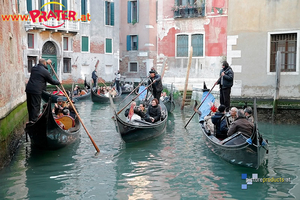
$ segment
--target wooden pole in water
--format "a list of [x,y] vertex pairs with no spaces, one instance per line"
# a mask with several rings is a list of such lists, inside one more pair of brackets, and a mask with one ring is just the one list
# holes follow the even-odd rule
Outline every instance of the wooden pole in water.
[[161,79],[162,79],[165,73],[165,71],[167,67],[166,62],[167,64],[167,58],[166,58],[163,63],[163,67],[161,75]]
[[186,76],[185,85],[183,96],[181,108],[182,111],[184,109],[184,105],[185,103],[187,90],[188,84],[189,75],[190,71],[191,64],[193,52],[193,48],[191,45],[190,49],[189,60],[187,68],[187,72]]
[[277,113],[277,108],[279,96],[280,82],[281,63],[281,52],[279,51],[277,51],[276,60],[276,85],[274,97],[273,106],[272,117],[272,121],[274,121],[276,113]]

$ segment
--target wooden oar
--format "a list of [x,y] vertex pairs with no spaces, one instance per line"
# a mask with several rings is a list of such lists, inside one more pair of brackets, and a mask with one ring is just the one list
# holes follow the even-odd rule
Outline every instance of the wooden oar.
[[117,115],[121,113],[127,106],[139,96],[147,89],[148,89],[148,87],[152,85],[152,84],[156,82],[154,81],[146,87],[145,88],[145,89],[134,98],[133,98],[131,102],[130,102],[121,109],[117,114]]
[[[61,88],[62,86],[63,92],[67,98],[69,102],[76,114],[79,120],[84,128],[86,132],[93,144],[97,152],[100,152],[99,148],[97,146],[89,133],[79,115],[73,103],[67,94],[62,84],[60,83]],[[54,73],[57,79],[58,80],[59,80],[57,75],[51,63],[50,66]]]
[[129,97],[132,93],[136,91],[136,89],[140,87],[144,80],[144,78],[139,84],[131,93],[127,95],[128,96],[124,98],[118,105],[119,105]]

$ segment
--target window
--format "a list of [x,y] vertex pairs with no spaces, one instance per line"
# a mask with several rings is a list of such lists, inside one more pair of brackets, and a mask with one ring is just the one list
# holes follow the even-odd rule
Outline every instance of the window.
[[82,36],[82,52],[88,52],[89,50],[89,38],[86,36]]
[[112,39],[106,38],[105,48],[105,52],[108,53],[112,53]]
[[136,35],[127,35],[127,51],[136,50],[138,50],[138,36]]
[[[50,4],[50,9],[53,11],[57,10],[61,10],[60,7],[60,5],[58,4]],[[60,3],[60,0],[51,0],[51,2],[55,2]]]
[[71,73],[71,58],[63,58],[63,73]]
[[45,4],[45,0],[38,0],[38,8],[36,9],[40,10],[40,9],[42,10],[40,11],[45,11],[45,7],[41,8],[43,9],[40,8]]
[[129,72],[138,72],[138,66],[137,62],[130,62],[129,65]]
[[184,34],[179,34],[181,35],[177,35],[177,42],[176,51],[177,49],[176,56],[179,57],[188,57],[189,55],[189,47],[192,46],[193,48],[193,57],[203,57],[204,55],[204,35],[202,34],[194,34],[190,35]]
[[138,1],[136,0],[131,0],[133,1],[128,1],[128,7],[127,5],[128,9],[127,7],[128,11],[127,10],[128,17],[127,15],[128,19],[128,23],[130,23],[134,24],[138,22]]
[[191,44],[193,48],[193,57],[203,57],[203,34],[195,34],[190,37],[192,37],[191,40]]
[[26,3],[28,13],[29,12],[33,10],[32,7],[32,0],[27,0]]
[[276,72],[276,57],[277,51],[281,51],[281,71],[284,72],[295,72],[296,70],[297,47],[297,33],[289,33],[287,34],[271,34],[271,43],[270,50],[271,48],[270,55],[270,72]]
[[[172,6],[172,10],[174,11],[174,18],[187,18],[200,17],[204,17],[205,15],[205,0],[175,0],[175,4],[173,8]],[[222,8],[219,8],[221,13]]]
[[108,25],[114,26],[114,3],[112,2],[105,1],[105,24]]
[[63,37],[63,49],[64,51],[68,51],[68,37]]
[[188,42],[189,44],[188,37],[190,36],[186,35],[177,35],[177,57],[188,57],[188,45],[189,47]]
[[86,17],[88,13],[88,0],[81,0],[81,21],[87,22],[87,17]]
[[33,49],[34,47],[34,34],[28,33],[28,48],[29,48]]
[[33,68],[37,63],[37,57],[35,56],[29,56],[27,57],[28,65],[28,73],[31,73],[32,66]]

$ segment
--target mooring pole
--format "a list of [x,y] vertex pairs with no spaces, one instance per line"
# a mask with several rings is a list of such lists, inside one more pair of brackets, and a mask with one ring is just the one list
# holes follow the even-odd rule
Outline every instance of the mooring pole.
[[276,60],[276,75],[275,77],[276,81],[275,85],[276,84],[274,97],[273,106],[272,117],[272,121],[274,121],[275,117],[275,116],[277,113],[277,108],[279,96],[280,82],[281,63],[281,52],[279,51],[277,51]]
[[192,46],[190,47],[189,60],[187,68],[187,72],[186,76],[185,85],[183,96],[181,108],[182,111],[184,108],[186,97],[187,90],[188,84],[188,82],[190,70],[192,59],[193,52],[193,48]]

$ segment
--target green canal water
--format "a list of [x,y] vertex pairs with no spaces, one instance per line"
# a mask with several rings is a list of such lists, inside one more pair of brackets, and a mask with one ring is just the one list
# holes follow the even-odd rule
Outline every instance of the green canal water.
[[[185,130],[183,127],[193,112],[188,110],[181,112],[178,105],[173,114],[169,116],[168,123],[165,133],[152,140],[135,144],[127,144],[123,143],[115,128],[112,118],[113,109],[108,105],[96,104],[88,100],[76,104],[84,123],[100,150],[100,154],[95,154],[95,149],[83,128],[81,132],[81,137],[78,142],[60,150],[54,151],[44,151],[32,149],[29,142],[25,143],[25,138],[10,165],[0,171],[0,199],[27,199],[31,200],[50,199],[172,199],[300,199],[299,172],[300,164],[299,153],[300,125],[275,125],[264,123],[259,123],[259,128],[265,138],[269,140],[270,149],[265,162],[258,170],[232,165],[221,159],[210,151],[204,143],[196,117],[191,122]],[[249,179],[255,174],[264,181],[248,184],[246,189],[242,189],[242,185],[247,183],[241,178],[242,174],[246,174]],[[285,177],[286,182],[273,182]]]

